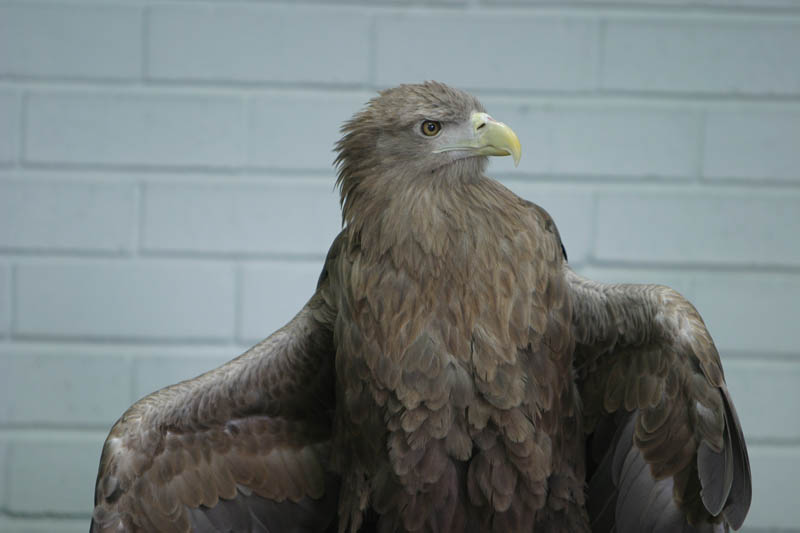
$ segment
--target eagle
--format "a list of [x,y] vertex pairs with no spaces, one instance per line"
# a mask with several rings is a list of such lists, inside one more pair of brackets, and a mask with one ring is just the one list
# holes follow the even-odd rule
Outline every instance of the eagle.
[[545,209],[521,198],[484,174],[489,156],[521,156],[520,142],[509,126],[492,118],[474,96],[435,81],[383,90],[345,124],[335,150],[344,225],[328,252],[314,295],[289,323],[237,358],[196,378],[161,389],[133,404],[113,426],[104,445],[97,478],[91,531],[361,532],[718,532],[741,527],[751,502],[751,475],[745,442],[714,343],[696,309],[676,291],[660,285],[600,284],[572,271],[556,225]]

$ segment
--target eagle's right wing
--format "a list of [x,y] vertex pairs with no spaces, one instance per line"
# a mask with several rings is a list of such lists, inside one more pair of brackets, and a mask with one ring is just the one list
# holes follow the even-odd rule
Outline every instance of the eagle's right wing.
[[717,350],[698,312],[687,300],[670,288],[656,285],[602,284],[580,277],[567,267],[564,271],[570,290],[576,339],[576,361],[587,429],[591,434],[588,504],[593,531],[628,533],[673,531],[692,532],[721,531],[741,526],[751,502],[751,476],[746,446],[735,408],[727,390]]
[[[339,480],[327,468],[335,393],[333,332],[334,310],[329,279],[324,270],[317,290],[305,307],[284,327],[236,359],[201,376],[157,391],[134,404],[114,425],[104,445],[96,485],[92,532],[264,531],[299,532],[324,531],[335,520]],[[336,242],[328,256],[326,270],[338,254]]]

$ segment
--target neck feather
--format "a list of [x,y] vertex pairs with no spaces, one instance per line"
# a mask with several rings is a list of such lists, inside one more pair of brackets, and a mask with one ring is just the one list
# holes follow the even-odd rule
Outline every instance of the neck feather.
[[410,174],[402,169],[372,175],[362,180],[345,195],[343,181],[343,215],[352,239],[357,241],[363,253],[376,260],[382,257],[390,257],[396,266],[417,270],[427,264],[426,271],[437,270],[454,261],[466,261],[475,250],[491,247],[518,232],[525,208],[522,201],[502,185],[483,174],[484,161],[477,158],[458,160],[427,175]]

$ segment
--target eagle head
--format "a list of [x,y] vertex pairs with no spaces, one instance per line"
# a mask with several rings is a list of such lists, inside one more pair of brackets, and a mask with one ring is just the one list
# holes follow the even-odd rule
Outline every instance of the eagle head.
[[521,145],[516,135],[507,125],[493,119],[474,96],[438,82],[431,81],[420,84],[407,84],[382,91],[340,128],[343,136],[336,146],[338,173],[337,183],[340,187],[345,218],[347,218],[348,205],[354,198],[401,183],[410,184],[422,180],[428,183],[444,182],[449,179],[468,180],[481,176],[485,168],[488,156],[512,156],[517,165],[521,154]]

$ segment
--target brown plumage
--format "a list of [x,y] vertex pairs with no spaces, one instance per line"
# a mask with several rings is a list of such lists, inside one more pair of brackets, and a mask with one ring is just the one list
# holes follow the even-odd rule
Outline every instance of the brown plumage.
[[475,98],[437,82],[385,90],[344,126],[337,160],[345,226],[330,249],[315,295],[289,324],[237,359],[202,376],[156,392],[133,405],[113,427],[104,447],[97,483],[92,531],[587,531],[720,531],[741,525],[750,504],[750,471],[744,439],[723,378],[719,357],[698,313],[684,298],[664,286],[600,285],[570,271],[554,221],[543,209],[520,198],[483,174],[487,155],[519,154],[519,143],[508,127],[491,119]]

